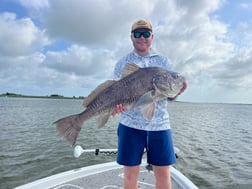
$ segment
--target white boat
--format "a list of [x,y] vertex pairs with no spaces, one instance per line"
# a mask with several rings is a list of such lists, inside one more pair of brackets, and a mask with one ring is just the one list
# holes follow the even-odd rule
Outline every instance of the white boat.
[[[119,165],[115,162],[110,162],[108,163],[98,164],[68,171],[37,180],[33,182],[14,188],[16,189],[117,189],[122,189],[123,179],[123,167]],[[172,166],[171,169],[172,189],[198,189],[198,187],[192,183],[189,179],[176,169]],[[146,169],[147,164],[144,158],[142,163],[138,181],[139,183],[139,188],[144,189],[151,189],[155,188],[155,184],[154,173],[151,171]],[[79,154],[75,152],[75,157],[77,157],[81,154]],[[99,150],[95,150],[97,154]],[[88,150],[90,152],[94,150]],[[83,153],[84,151],[80,152]]]

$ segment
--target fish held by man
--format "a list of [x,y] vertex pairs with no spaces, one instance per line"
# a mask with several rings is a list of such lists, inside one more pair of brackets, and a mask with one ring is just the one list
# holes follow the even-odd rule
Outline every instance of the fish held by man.
[[121,104],[125,105],[129,108],[140,108],[141,113],[147,120],[151,120],[155,113],[155,106],[157,101],[166,98],[174,98],[186,88],[186,81],[184,77],[175,72],[168,71],[159,67],[139,68],[136,64],[125,64],[125,68],[121,79],[117,81],[113,80],[108,80],[100,85],[92,92],[89,95],[84,101],[85,110],[79,114],[67,116],[53,123],[57,125],[58,132],[65,137],[72,146],[74,145],[84,122],[89,119],[95,116],[99,116],[98,121],[98,126],[99,128],[105,125],[116,106],[116,105]]

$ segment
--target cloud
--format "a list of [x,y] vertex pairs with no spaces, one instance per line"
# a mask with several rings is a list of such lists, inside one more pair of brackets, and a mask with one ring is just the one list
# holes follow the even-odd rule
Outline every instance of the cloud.
[[247,10],[252,10],[252,3],[241,3],[240,6],[240,8]]
[[43,30],[39,30],[34,24],[30,18],[25,18],[17,19],[15,14],[6,12],[1,14],[0,15],[0,55],[3,56],[19,56],[26,55],[32,53],[37,50],[38,50],[48,43],[48,39],[45,35]]
[[50,7],[49,6],[49,4],[48,0],[19,0],[21,5],[22,5],[27,8],[33,10],[40,10],[46,8]]
[[[43,63],[43,65],[49,68],[51,68],[58,71],[59,72],[70,74],[74,73],[78,76],[90,76],[103,73],[103,76],[108,76],[108,75],[104,73],[111,73],[113,69],[114,63],[115,61],[113,56],[113,52],[103,49],[92,49],[82,46],[74,45],[63,51],[57,52],[52,52],[50,51],[46,53],[46,57]],[[103,71],[105,70],[106,72]]]
[[129,27],[134,18],[144,16],[144,17],[149,16],[152,11],[152,8],[154,4],[147,1],[143,4],[140,0],[132,1],[116,1],[110,0],[106,1],[100,0],[96,1],[88,0],[84,1],[80,0],[75,0],[70,3],[67,1],[62,1],[57,0],[53,1],[50,1],[50,8],[45,11],[44,18],[44,22],[47,29],[47,34],[54,38],[64,38],[72,41],[79,44],[86,45],[111,45],[111,39],[120,40],[120,38],[126,34],[129,35],[130,29]]

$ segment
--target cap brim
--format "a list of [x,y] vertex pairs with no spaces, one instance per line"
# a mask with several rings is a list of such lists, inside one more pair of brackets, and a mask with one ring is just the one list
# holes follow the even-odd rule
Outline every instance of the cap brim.
[[137,28],[132,30],[131,32],[138,31],[138,30],[143,31],[143,30],[148,31],[153,31],[149,28],[141,27],[142,28]]

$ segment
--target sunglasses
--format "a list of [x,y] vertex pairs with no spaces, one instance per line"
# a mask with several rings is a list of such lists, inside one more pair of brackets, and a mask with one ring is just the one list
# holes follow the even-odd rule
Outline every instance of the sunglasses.
[[144,38],[149,38],[151,36],[151,32],[150,31],[140,32],[134,31],[136,32],[132,32],[132,33],[135,39],[136,38],[141,38],[142,35]]

